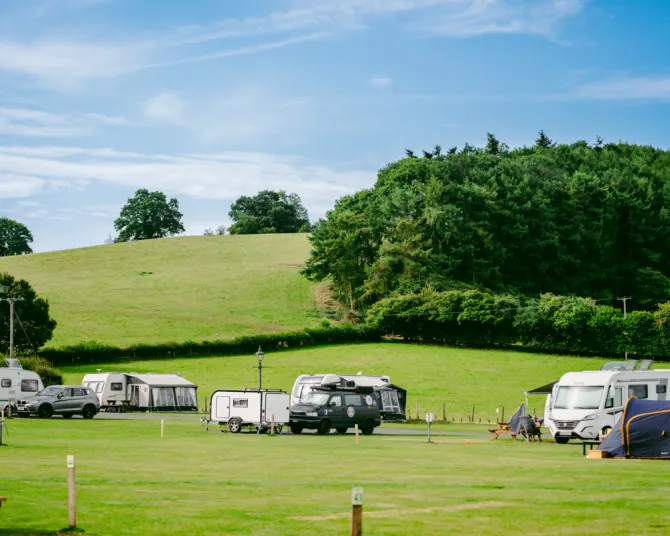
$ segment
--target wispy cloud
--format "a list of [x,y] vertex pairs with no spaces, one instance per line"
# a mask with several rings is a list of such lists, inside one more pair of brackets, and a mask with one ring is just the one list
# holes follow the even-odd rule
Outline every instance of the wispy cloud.
[[[319,2],[301,0],[293,3],[294,9],[270,13],[266,16],[242,19],[227,19],[208,25],[192,25],[166,31],[162,36],[139,36],[122,43],[106,42],[66,41],[55,39],[32,42],[0,41],[0,69],[35,78],[51,86],[64,89],[76,87],[85,80],[118,76],[138,70],[217,60],[234,56],[260,53],[322,39],[341,32],[364,29],[383,17],[402,15],[407,29],[454,37],[468,37],[491,33],[521,33],[552,36],[560,22],[580,11],[588,0],[323,0]],[[225,40],[233,45],[218,50],[202,50],[202,45]],[[256,43],[234,46],[235,40],[255,38]]]
[[[49,188],[70,186],[80,188],[93,181],[102,181],[134,188],[160,189],[174,195],[184,195],[199,199],[232,199],[266,189],[282,189],[299,193],[315,216],[323,215],[336,199],[373,183],[376,175],[374,171],[336,170],[321,166],[316,166],[300,158],[262,153],[234,152],[172,155],[127,153],[104,149],[44,147],[0,147],[0,197],[29,197]],[[6,184],[13,188],[13,195],[6,195]]]
[[70,116],[43,111],[30,108],[0,108],[0,135],[10,135],[24,137],[39,137],[66,138],[88,136],[95,131],[94,125],[106,125],[110,126],[127,124],[125,118],[109,116],[94,113],[82,115],[74,115]]
[[375,87],[380,88],[384,88],[388,87],[393,83],[393,79],[389,77],[385,76],[372,76],[368,81],[369,84]]
[[571,95],[579,98],[599,100],[661,100],[665,101],[670,100],[670,75],[664,76],[630,77],[621,77],[587,83],[574,89]]
[[161,121],[165,121],[179,124],[183,122],[183,113],[187,103],[176,93],[172,92],[163,92],[144,102],[144,112],[147,117]]

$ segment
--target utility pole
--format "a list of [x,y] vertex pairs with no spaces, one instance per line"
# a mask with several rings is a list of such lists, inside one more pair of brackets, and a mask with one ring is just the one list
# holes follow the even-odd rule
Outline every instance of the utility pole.
[[[618,301],[622,301],[623,303],[624,320],[626,319],[627,315],[627,309],[626,305],[627,301],[631,299],[631,297],[630,296],[626,296],[624,297],[618,297],[617,299]],[[625,351],[625,357],[626,361],[628,358],[628,354],[626,349]]]
[[11,297],[8,299],[10,308],[10,352],[9,357],[11,361],[14,357],[14,298]]

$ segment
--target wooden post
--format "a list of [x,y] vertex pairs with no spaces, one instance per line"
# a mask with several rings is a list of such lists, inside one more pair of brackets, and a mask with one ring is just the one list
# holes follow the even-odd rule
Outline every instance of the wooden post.
[[274,414],[272,415],[271,426],[271,434],[274,435],[275,431],[274,421],[275,422]]
[[358,424],[355,424],[355,432],[356,444],[359,444],[359,429]]
[[164,436],[164,419],[161,419],[161,438],[165,437]]
[[12,418],[12,406],[11,404],[12,402],[11,397],[8,401],[8,417]]
[[475,420],[474,414],[475,416],[475,406],[473,405],[472,407],[472,411],[471,422],[474,423],[474,418]]
[[73,455],[67,455],[68,481],[68,518],[69,528],[72,529],[76,528],[76,495],[75,472],[75,464]]
[[447,421],[446,416],[446,404],[443,404],[443,422],[445,422]]
[[419,409],[418,400],[416,403],[416,418],[419,419],[420,419],[419,413]]
[[504,415],[504,406],[502,406],[502,413],[501,422],[505,422]]
[[3,444],[3,436],[4,418],[4,412],[0,414],[0,446],[4,445]]
[[351,536],[362,536],[362,515],[363,493],[363,488],[352,488],[352,511],[351,532]]

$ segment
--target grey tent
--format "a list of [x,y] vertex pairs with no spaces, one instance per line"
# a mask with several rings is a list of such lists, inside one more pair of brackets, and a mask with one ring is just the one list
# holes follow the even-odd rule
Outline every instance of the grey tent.
[[621,418],[597,449],[608,452],[610,456],[618,458],[637,458],[670,459],[670,400],[642,400],[633,396],[627,402]]

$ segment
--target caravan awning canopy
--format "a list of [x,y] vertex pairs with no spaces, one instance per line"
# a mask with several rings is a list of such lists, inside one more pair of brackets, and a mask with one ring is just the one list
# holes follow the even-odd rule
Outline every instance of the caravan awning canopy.
[[155,374],[149,373],[145,374],[129,373],[126,375],[148,385],[156,387],[197,387],[197,385],[176,374]]
[[537,395],[547,395],[552,393],[552,390],[554,386],[558,381],[558,380],[553,382],[534,389],[525,393],[528,395],[534,394]]

